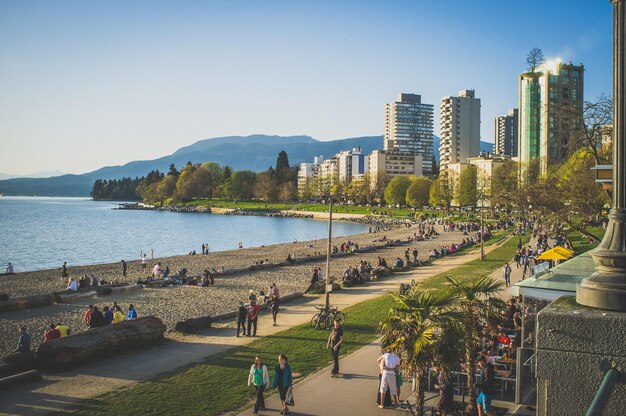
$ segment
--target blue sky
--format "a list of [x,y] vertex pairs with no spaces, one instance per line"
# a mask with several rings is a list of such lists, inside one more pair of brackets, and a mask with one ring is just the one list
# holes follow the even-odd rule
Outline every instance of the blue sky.
[[[321,140],[383,134],[385,102],[393,101],[398,92],[415,92],[438,108],[441,98],[471,87],[482,100],[482,140],[492,141],[494,117],[517,105],[517,77],[525,68],[525,56],[532,47],[540,47],[546,56],[585,64],[585,100],[612,92],[612,11],[609,1],[509,1],[505,0],[447,1],[118,1],[0,1],[0,172],[21,173],[57,169],[78,174],[105,166],[158,157],[203,138],[260,133],[286,135],[307,134]],[[435,117],[435,133],[439,131],[438,110]]]

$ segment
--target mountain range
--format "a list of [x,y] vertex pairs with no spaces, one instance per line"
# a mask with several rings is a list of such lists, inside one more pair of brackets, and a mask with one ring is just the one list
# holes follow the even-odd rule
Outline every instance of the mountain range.
[[[94,171],[78,175],[68,174],[47,178],[16,178],[0,180],[0,193],[6,195],[89,197],[95,179],[118,179],[124,177],[140,177],[155,169],[166,172],[172,163],[179,169],[188,162],[197,163],[212,161],[222,165],[228,165],[237,170],[245,170],[262,171],[275,164],[278,153],[282,150],[286,150],[291,165],[296,165],[302,162],[311,162],[313,157],[321,155],[328,158],[343,150],[348,150],[359,146],[364,153],[370,153],[374,150],[383,148],[383,136],[369,136],[326,141],[320,141],[308,136],[271,136],[258,134],[249,136],[233,136],[205,139],[179,149],[172,154],[153,160],[133,161],[121,166],[107,166]],[[492,151],[493,144],[481,141],[481,151]],[[439,137],[433,136],[433,148],[439,149]],[[438,151],[434,155],[438,160]]]

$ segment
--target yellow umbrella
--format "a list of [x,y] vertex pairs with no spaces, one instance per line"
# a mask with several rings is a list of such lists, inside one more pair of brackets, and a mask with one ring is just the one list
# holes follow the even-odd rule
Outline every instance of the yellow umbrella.
[[558,246],[546,251],[536,258],[538,260],[567,260],[573,256],[573,252]]

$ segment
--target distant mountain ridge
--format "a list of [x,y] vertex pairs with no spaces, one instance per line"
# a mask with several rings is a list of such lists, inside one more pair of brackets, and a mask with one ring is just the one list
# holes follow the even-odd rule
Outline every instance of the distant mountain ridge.
[[[89,197],[95,179],[118,179],[124,177],[140,177],[155,169],[166,172],[172,162],[179,169],[189,161],[196,163],[212,161],[222,165],[228,165],[237,170],[262,171],[275,164],[278,153],[282,150],[286,150],[291,165],[312,161],[313,157],[321,155],[328,158],[343,150],[350,150],[355,147],[360,147],[363,152],[370,153],[374,150],[383,148],[383,136],[369,136],[326,141],[319,141],[309,136],[274,136],[257,134],[249,136],[232,136],[204,139],[179,149],[172,154],[152,160],[133,161],[121,166],[107,166],[88,173],[77,175],[69,174],[48,178],[17,178],[0,180],[0,193],[8,195]],[[492,151],[493,143],[481,142],[481,151]],[[439,138],[434,135],[435,156],[438,161]]]

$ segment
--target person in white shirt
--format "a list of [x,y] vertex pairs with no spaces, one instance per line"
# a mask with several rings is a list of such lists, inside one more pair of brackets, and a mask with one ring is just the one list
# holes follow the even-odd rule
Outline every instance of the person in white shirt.
[[9,262],[6,268],[5,273],[8,274],[13,274],[14,272],[14,268],[11,262]]
[[71,291],[77,291],[78,289],[78,285],[75,279],[74,278],[70,278],[68,282],[68,284],[67,289]]
[[379,408],[384,408],[384,403],[387,389],[388,387],[393,401],[398,407],[400,404],[398,396],[398,391],[396,383],[396,373],[400,365],[400,358],[392,352],[388,351],[378,358],[377,362],[382,371],[382,375],[380,387],[380,403]]

